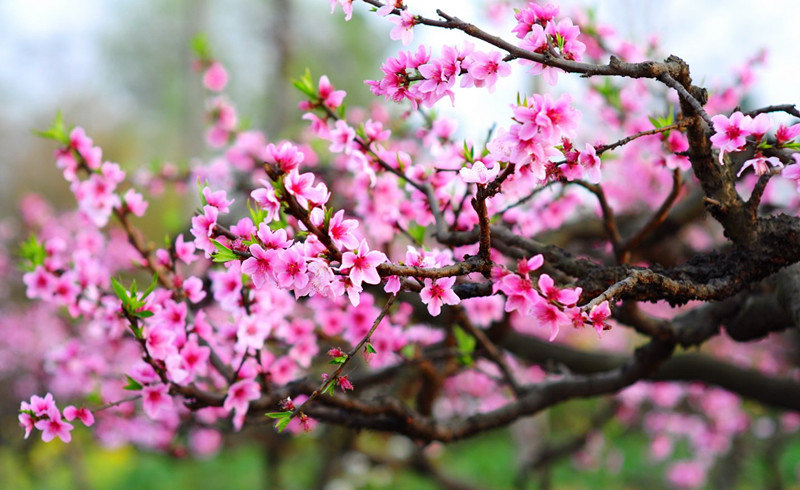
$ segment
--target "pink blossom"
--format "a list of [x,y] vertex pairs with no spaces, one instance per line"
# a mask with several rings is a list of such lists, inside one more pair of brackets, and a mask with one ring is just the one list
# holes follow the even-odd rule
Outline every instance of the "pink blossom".
[[35,421],[33,417],[28,413],[24,413],[19,413],[18,418],[21,427],[25,429],[25,433],[24,438],[27,440],[35,426]]
[[142,392],[142,405],[145,413],[152,419],[157,420],[171,411],[174,405],[169,393],[169,387],[165,384],[159,384],[143,387]]
[[44,398],[36,395],[32,396],[29,405],[23,402],[22,407],[23,410],[31,410],[36,417],[42,417],[54,411],[58,412],[52,393],[47,393]]
[[500,166],[497,162],[489,169],[480,161],[476,161],[471,168],[462,168],[459,173],[464,182],[485,185],[492,181],[498,175]]
[[787,126],[783,124],[779,125],[778,129],[776,130],[775,137],[778,144],[781,145],[792,141],[800,137],[800,122],[791,126]]
[[198,259],[195,253],[196,248],[193,242],[185,242],[182,234],[179,234],[176,238],[174,247],[176,257],[188,265]]
[[244,379],[232,384],[228,390],[227,395],[223,403],[223,408],[228,411],[235,411],[235,415],[242,416],[246,415],[250,402],[259,398],[261,390],[259,384],[255,381],[251,379]]
[[334,153],[344,152],[346,155],[356,149],[355,138],[356,134],[355,130],[342,120],[337,120],[334,129],[330,131],[330,137],[331,143],[329,147],[329,150]]
[[209,90],[217,92],[223,91],[227,83],[228,77],[227,73],[221,63],[215,61],[210,64],[203,76],[203,85]]
[[798,192],[800,192],[800,153],[796,153],[792,155],[795,160],[795,164],[786,167],[782,170],[781,175],[786,178],[794,181],[797,187]]
[[596,184],[601,181],[601,175],[600,168],[601,162],[600,158],[596,155],[596,151],[593,145],[586,143],[584,151],[579,153],[578,162],[583,168],[585,173],[585,177],[588,182]]
[[262,179],[260,181],[263,186],[252,191],[251,196],[258,206],[258,207],[267,211],[266,222],[272,222],[277,216],[278,218],[281,205],[279,200],[277,198],[271,185],[266,181]]
[[252,257],[248,258],[242,263],[241,272],[250,276],[256,289],[261,289],[268,279],[274,280],[274,269],[279,259],[277,251],[270,249],[265,250],[258,244],[253,244],[248,248]]
[[580,296],[581,288],[571,289],[561,289],[555,286],[552,278],[547,274],[543,274],[539,276],[538,285],[542,295],[547,300],[553,302],[558,302],[565,306],[573,306],[577,301]]
[[60,438],[63,442],[68,443],[71,441],[71,435],[70,431],[74,428],[71,424],[62,420],[61,415],[57,410],[51,410],[46,418],[39,420],[35,423],[35,427],[42,431],[42,440],[45,442],[49,442],[56,437]]
[[273,272],[279,286],[286,288],[302,289],[306,286],[309,280],[306,270],[306,261],[298,246],[293,246],[279,255],[279,259],[273,267]]
[[345,13],[345,20],[348,21],[352,18],[353,12],[352,0],[330,0],[331,6],[331,14],[333,14],[335,10],[337,5],[341,5],[344,13]]
[[182,290],[187,299],[193,303],[198,303],[206,297],[206,293],[203,287],[203,282],[199,277],[192,276],[183,280]]
[[455,277],[447,277],[434,280],[429,279],[425,279],[424,283],[424,287],[420,292],[420,297],[423,303],[427,305],[428,312],[433,316],[438,316],[441,311],[442,304],[455,305],[460,303],[460,298],[453,292],[452,288],[456,279]]
[[71,405],[65,407],[63,411],[64,418],[68,421],[71,421],[76,418],[80,420],[85,426],[89,427],[94,424],[94,417],[91,411],[87,408],[83,407],[79,409]]
[[211,191],[210,187],[203,187],[202,192],[203,197],[205,200],[207,205],[212,206],[218,209],[220,213],[228,213],[230,210],[230,206],[234,201],[233,199],[227,200],[225,190]]
[[288,193],[292,195],[303,208],[307,208],[310,202],[316,205],[320,205],[324,204],[329,196],[324,184],[320,183],[316,186],[312,186],[314,179],[314,175],[310,173],[299,174],[297,170],[293,170],[286,175],[284,181],[284,185]]
[[570,319],[556,306],[546,301],[537,301],[532,308],[532,313],[542,327],[549,327],[551,332],[548,341],[552,342],[558,334],[560,326],[572,324]]
[[389,21],[396,25],[390,32],[390,38],[394,40],[401,40],[403,45],[409,45],[413,38],[413,27],[416,23],[415,16],[407,10],[401,10],[400,14],[401,15],[389,18]]
[[667,473],[667,477],[672,484],[680,488],[699,488],[704,484],[706,477],[706,469],[700,463],[693,461],[679,461],[672,464]]
[[327,76],[323,75],[319,80],[318,93],[320,99],[325,106],[334,110],[341,106],[343,100],[346,95],[345,90],[334,90],[334,89]]
[[42,266],[37,266],[33,271],[24,274],[23,281],[27,287],[26,291],[26,295],[29,299],[40,298],[46,299],[52,296],[52,289],[55,282],[56,278]]
[[719,163],[723,164],[724,153],[732,151],[740,151],[746,143],[746,137],[750,135],[748,128],[751,120],[749,116],[745,116],[741,112],[737,111],[732,114],[729,118],[723,115],[719,115],[712,117],[712,121],[715,133],[710,139],[713,145],[719,149]]
[[526,276],[524,278],[517,274],[506,274],[502,279],[495,283],[498,290],[502,291],[507,297],[505,308],[506,313],[516,310],[526,316],[534,304],[540,300],[540,296]]
[[380,277],[377,271],[377,266],[387,261],[388,259],[385,254],[379,251],[370,251],[366,241],[362,239],[359,247],[351,252],[345,252],[342,257],[341,269],[349,269],[348,276],[354,286],[360,288],[362,282],[373,284],[378,284],[380,281]]
[[214,231],[218,217],[218,210],[215,206],[206,205],[203,209],[203,214],[192,217],[192,224],[191,233],[195,236],[194,245],[198,248],[205,251],[207,257],[214,253],[216,249],[210,239]]
[[609,307],[608,301],[603,301],[603,302],[593,307],[589,313],[589,320],[599,335],[604,330],[610,328],[607,323],[608,318],[611,316],[611,311]]
[[462,86],[488,87],[489,92],[494,92],[496,82],[498,77],[505,77],[511,74],[511,68],[509,64],[503,60],[502,53],[495,51],[487,53],[476,51],[468,59],[468,76],[464,76],[462,80]]
[[334,245],[338,248],[344,247],[350,249],[355,249],[358,245],[358,241],[353,232],[358,226],[358,221],[350,219],[344,219],[344,211],[339,209],[330,220],[328,227],[328,233]]
[[133,214],[138,217],[142,217],[144,215],[149,203],[143,199],[142,195],[136,192],[132,189],[129,189],[125,194],[123,198],[126,206],[129,211]]
[[748,167],[752,167],[754,170],[756,175],[760,176],[766,174],[770,170],[768,164],[778,168],[783,168],[782,162],[776,157],[765,157],[759,153],[755,158],[750,159],[745,162],[737,174],[737,177],[741,175]]
[[[267,145],[265,153],[265,161],[279,167],[284,172],[289,172],[295,169],[304,161],[305,155],[299,150],[297,146],[288,141],[284,141],[277,146],[271,143]],[[272,189],[266,182],[262,181],[265,187]]]

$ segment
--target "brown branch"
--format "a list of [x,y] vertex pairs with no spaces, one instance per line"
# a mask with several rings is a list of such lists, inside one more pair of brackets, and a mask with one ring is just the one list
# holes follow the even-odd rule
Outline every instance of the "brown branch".
[[604,228],[613,248],[617,262],[622,263],[624,258],[620,234],[617,225],[613,209],[609,205],[602,186],[598,184],[593,184],[579,180],[571,182],[591,191],[597,198],[602,210]]
[[518,398],[522,393],[522,388],[517,381],[505,359],[502,353],[489,338],[484,331],[478,328],[469,320],[463,307],[459,305],[455,310],[455,318],[459,325],[463,327],[466,331],[476,339],[481,348],[485,350],[487,355],[497,366],[501,372],[505,380],[513,392]]
[[689,123],[685,120],[683,120],[660,128],[656,128],[639,132],[619,140],[610,144],[601,146],[596,149],[596,152],[598,156],[605,152],[627,144],[628,143],[636,139],[646,136],[663,133],[668,131],[685,127]]
[[290,419],[304,413],[304,409],[322,394],[326,392],[332,384],[336,382],[344,369],[365,345],[370,339],[372,335],[388,312],[397,297],[396,295],[390,295],[389,298],[366,335],[361,339],[359,343],[348,352],[344,360],[333,373],[322,384],[318,389],[314,390],[304,402],[291,413]]
[[653,232],[665,221],[673,205],[676,202],[682,188],[682,183],[681,174],[679,169],[673,170],[673,183],[671,191],[662,204],[656,212],[639,232],[624,242],[621,246],[621,250],[623,255],[635,249]]

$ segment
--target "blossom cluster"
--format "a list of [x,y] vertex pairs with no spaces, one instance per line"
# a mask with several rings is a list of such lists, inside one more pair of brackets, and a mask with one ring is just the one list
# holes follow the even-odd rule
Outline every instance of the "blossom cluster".
[[455,97],[453,90],[458,79],[461,87],[484,87],[493,92],[497,79],[511,74],[511,68],[499,51],[485,52],[476,50],[472,43],[466,42],[461,46],[443,46],[441,56],[432,58],[431,53],[422,45],[414,52],[408,51],[399,53],[396,57],[390,58],[380,67],[385,76],[380,80],[368,80],[367,82],[373,94],[383,96],[388,100],[396,102],[407,100],[414,106],[430,107],[443,98],[448,97],[454,105]]
[[[762,113],[752,117],[736,110],[731,116],[717,115],[712,118],[715,133],[710,139],[713,145],[719,149],[719,164],[724,164],[725,153],[743,151],[748,144],[752,142],[755,148],[755,156],[745,161],[737,175],[741,175],[747,168],[752,167],[756,175],[763,175],[769,171],[769,166],[780,168],[784,166],[777,156],[765,156],[764,150],[773,147],[764,139],[774,126],[768,114]],[[794,143],[800,136],[800,123],[789,126],[782,124],[777,128],[774,137],[774,148],[797,147]],[[794,159],[798,158],[795,152]]]

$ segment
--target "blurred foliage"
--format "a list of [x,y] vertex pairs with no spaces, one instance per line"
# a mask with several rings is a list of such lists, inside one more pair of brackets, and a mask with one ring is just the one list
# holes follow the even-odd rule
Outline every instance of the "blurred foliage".
[[[254,442],[226,447],[219,455],[205,461],[141,452],[129,447],[105,450],[90,441],[87,430],[78,430],[72,444],[35,442],[29,452],[22,452],[6,447],[0,448],[0,481],[6,489],[109,489],[132,490],[158,488],[189,489],[268,488],[272,486],[293,489],[313,488],[324,457],[324,449],[314,434],[286,441],[280,447],[279,475],[270,474],[271,465],[262,448]],[[618,488],[665,488],[662,466],[650,462],[646,449],[648,442],[644,435],[628,432],[619,424],[611,423],[604,432],[604,457],[594,466],[576,466],[569,458],[559,460],[544,471],[531,473],[523,487],[518,480],[517,449],[512,442],[513,427],[496,431],[446,447],[434,445],[427,452],[443,477],[480,488],[500,489],[552,487],[562,489]],[[421,489],[443,488],[437,481],[403,466],[374,460],[362,455],[348,453],[334,475],[332,488],[380,489],[384,488]],[[740,466],[722,468],[739,474],[733,489],[764,488],[772,476],[760,440],[746,442],[748,453]],[[800,439],[786,445],[776,465],[784,482],[793,481],[800,455]],[[380,446],[384,452],[399,441],[380,434],[365,432],[357,436],[356,445],[373,455]]]

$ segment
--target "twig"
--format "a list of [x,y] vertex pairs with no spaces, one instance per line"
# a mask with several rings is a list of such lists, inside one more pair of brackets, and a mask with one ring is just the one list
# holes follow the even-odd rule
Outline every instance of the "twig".
[[621,249],[623,256],[639,246],[645,238],[646,238],[660,226],[666,219],[670,210],[676,201],[682,188],[682,183],[681,174],[679,169],[673,170],[673,183],[671,191],[654,215],[650,219],[641,230],[622,244]]
[[682,120],[660,128],[656,128],[639,132],[619,140],[613,143],[599,147],[596,150],[597,155],[624,145],[636,139],[646,136],[653,135],[669,131],[675,129],[679,129],[688,125],[688,120]]
[[294,409],[289,417],[290,420],[303,413],[303,409],[307,407],[313,401],[328,390],[331,384],[335,383],[338,378],[349,363],[351,359],[353,359],[369,340],[387,313],[397,297],[396,295],[390,295],[389,298],[368,332],[355,347],[348,352],[344,360],[329,378],[323,382],[318,389],[314,390],[308,398],[298,407]]

